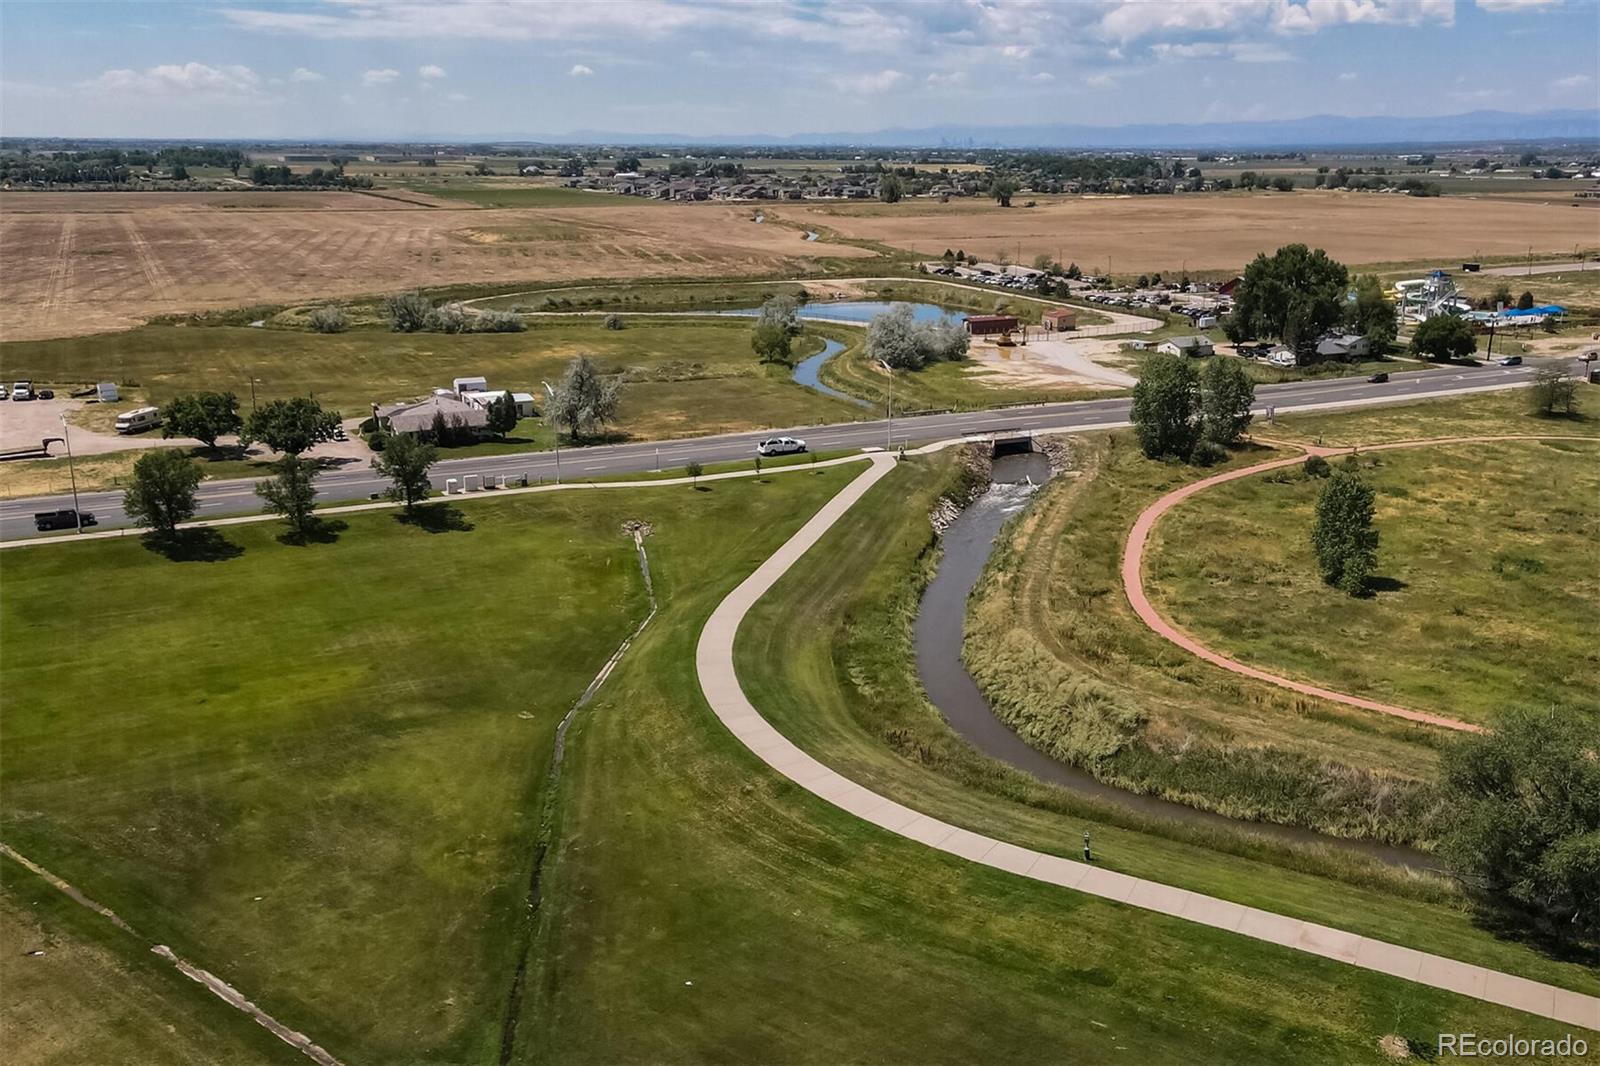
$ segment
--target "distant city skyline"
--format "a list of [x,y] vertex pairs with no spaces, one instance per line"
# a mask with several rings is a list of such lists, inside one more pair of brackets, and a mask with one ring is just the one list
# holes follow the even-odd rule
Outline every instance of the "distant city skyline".
[[1600,4],[1592,0],[1099,0],[1049,5],[993,3],[866,3],[691,4],[657,0],[604,3],[418,3],[407,0],[348,0],[326,3],[13,3],[0,6],[0,132],[11,136],[345,138],[536,136],[587,130],[711,137],[935,127],[1219,123],[1287,119],[1311,115],[1438,116],[1480,110],[1535,112],[1600,106],[1593,44],[1600,35]]

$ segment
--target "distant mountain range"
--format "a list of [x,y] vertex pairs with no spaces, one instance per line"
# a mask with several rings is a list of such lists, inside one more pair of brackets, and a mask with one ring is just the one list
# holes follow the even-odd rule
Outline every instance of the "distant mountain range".
[[[1530,113],[1479,111],[1434,117],[1354,117],[1322,115],[1286,120],[1104,126],[1073,124],[981,126],[955,124],[852,132],[819,132],[788,135],[699,136],[673,133],[643,134],[581,129],[564,135],[534,139],[537,143],[634,145],[815,146],[937,147],[1090,149],[1179,148],[1297,148],[1567,140],[1600,140],[1600,109],[1567,109]],[[507,140],[529,141],[525,135]]]

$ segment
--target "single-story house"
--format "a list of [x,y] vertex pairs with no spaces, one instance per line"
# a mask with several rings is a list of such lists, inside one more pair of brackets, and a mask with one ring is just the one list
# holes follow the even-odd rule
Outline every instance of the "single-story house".
[[1048,331],[1055,331],[1074,330],[1076,326],[1076,313],[1074,309],[1069,307],[1054,307],[1045,311],[1042,316],[1043,327]]
[[1316,347],[1316,354],[1321,359],[1331,359],[1348,360],[1365,358],[1371,353],[1371,345],[1367,337],[1357,334],[1330,334],[1319,341]]
[[1166,354],[1193,357],[1206,357],[1214,354],[1214,346],[1208,337],[1193,335],[1172,338],[1158,345],[1157,351]]
[[379,409],[376,416],[391,432],[411,434],[427,433],[432,430],[437,416],[442,416],[445,422],[453,427],[457,425],[474,430],[487,429],[488,417],[485,409],[447,395],[435,395],[421,401],[399,404]]
[[989,315],[968,315],[965,320],[965,326],[971,336],[987,336],[1008,333],[1019,329],[1019,320],[1015,315],[991,314]]
[[1277,345],[1270,349],[1265,357],[1265,361],[1272,366],[1283,368],[1293,368],[1299,365],[1299,357],[1295,350],[1285,345]]
[[452,390],[458,397],[469,392],[480,392],[488,389],[486,378],[479,376],[473,377],[460,377],[453,379]]
[[[492,403],[497,402],[506,395],[508,390],[484,390],[468,392],[461,397],[467,404],[487,410]],[[535,418],[534,396],[525,392],[513,392],[511,394],[519,418]]]

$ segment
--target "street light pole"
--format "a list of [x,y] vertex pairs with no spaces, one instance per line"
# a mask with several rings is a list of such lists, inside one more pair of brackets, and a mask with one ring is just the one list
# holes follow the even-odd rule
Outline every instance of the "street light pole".
[[[554,433],[554,441],[556,468],[556,484],[561,484],[561,467],[559,441],[559,425],[553,421],[553,411],[552,413],[552,426]],[[555,391],[548,381],[540,381],[546,391],[549,405],[553,405],[555,398]]]
[[60,421],[63,427],[63,439],[66,449],[69,462],[69,475],[74,503],[74,513],[76,532],[81,534],[83,530],[82,521],[82,516],[76,484],[74,462],[70,445],[70,436],[66,415],[60,415]]
[[893,393],[893,370],[885,360],[879,358],[877,362],[888,374],[890,383],[887,398],[886,447],[886,451],[893,451],[892,439],[893,433],[892,413]]

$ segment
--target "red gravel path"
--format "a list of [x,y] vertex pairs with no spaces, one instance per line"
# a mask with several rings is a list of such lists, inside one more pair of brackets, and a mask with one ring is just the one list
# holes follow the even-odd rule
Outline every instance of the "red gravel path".
[[1451,718],[1346,694],[1271,673],[1233,660],[1200,643],[1161,615],[1146,596],[1143,585],[1143,566],[1148,538],[1157,521],[1180,502],[1206,489],[1237,479],[1302,462],[1307,455],[1335,456],[1357,451],[1374,451],[1468,443],[1534,440],[1597,440],[1592,437],[1524,435],[1520,436],[1463,437],[1409,440],[1355,448],[1306,447],[1304,453],[1221,473],[1184,486],[1161,497],[1138,516],[1127,538],[1122,565],[1122,579],[1127,598],[1138,616],[1152,631],[1187,651],[1230,672],[1313,697],[1434,726],[1463,731],[1482,732],[1481,726]]

